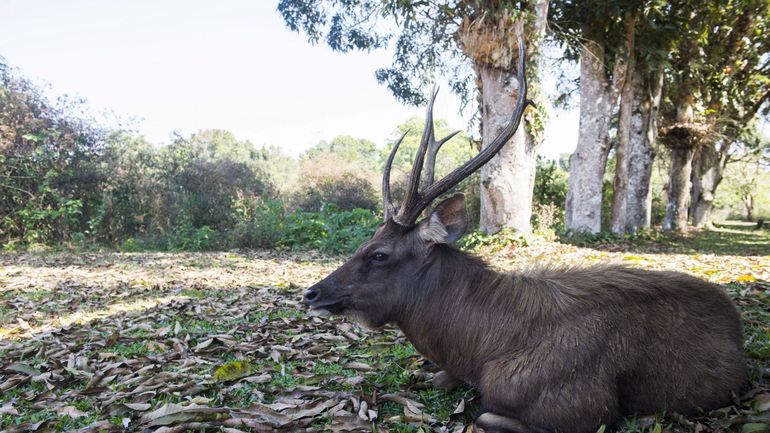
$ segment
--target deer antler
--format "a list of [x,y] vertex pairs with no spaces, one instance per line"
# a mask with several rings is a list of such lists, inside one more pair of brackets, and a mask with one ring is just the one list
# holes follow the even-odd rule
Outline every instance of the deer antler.
[[395,216],[396,209],[392,201],[390,189],[390,175],[392,163],[399,147],[401,143],[409,131],[407,130],[396,142],[387,159],[383,176],[382,187],[384,220],[387,221]]
[[443,144],[447,142],[461,131],[456,131],[439,140],[435,140],[435,133],[432,109],[436,96],[438,92],[438,88],[434,86],[432,92],[426,116],[426,122],[421,142],[428,142],[425,163],[425,172],[422,179],[422,187],[426,188],[434,182],[436,155]]
[[[436,154],[442,145],[458,132],[453,133],[439,141],[435,141],[432,111],[437,91],[434,89],[428,104],[425,129],[408,180],[407,190],[403,202],[397,212],[391,200],[390,189],[390,174],[392,162],[399,146],[405,135],[397,141],[386,163],[383,179],[383,196],[385,220],[391,219],[403,226],[412,226],[423,210],[429,206],[431,202],[472,174],[495,156],[514,134],[519,125],[526,106],[533,103],[527,99],[527,87],[525,75],[526,54],[523,37],[519,34],[519,61],[517,75],[519,87],[516,104],[509,122],[492,142],[473,158],[454,170],[445,177],[434,183],[433,177]],[[426,175],[423,181],[423,191],[418,191],[420,176],[425,160],[426,152],[428,153]]]

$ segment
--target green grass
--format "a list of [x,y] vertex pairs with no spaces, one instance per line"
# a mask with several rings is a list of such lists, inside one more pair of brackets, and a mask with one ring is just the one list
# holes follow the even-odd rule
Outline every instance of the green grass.
[[[766,363],[770,361],[770,301],[767,297],[749,296],[735,298],[740,305],[744,329],[744,348],[747,356],[753,360]],[[737,284],[731,284],[731,286],[740,286]]]
[[576,235],[571,237],[565,236],[561,239],[563,242],[585,247],[597,247],[610,246],[630,252],[647,253],[659,253],[663,252],[687,254],[706,254],[740,256],[770,256],[770,230],[766,229],[756,230],[753,225],[734,221],[722,222],[711,229],[691,229],[687,234],[669,233],[656,230],[644,231],[635,234],[625,235],[618,235],[607,232],[603,232],[593,235]]
[[202,299],[207,297],[211,295],[212,290],[208,290],[190,289],[182,289],[182,295],[188,297],[196,299]]
[[138,356],[145,356],[150,353],[148,349],[146,341],[135,341],[137,342],[125,343],[119,343],[112,347],[109,351],[116,353],[119,358],[126,359],[131,359]]
[[[419,371],[424,361],[400,333],[389,329],[366,333],[357,331],[362,338],[357,340],[314,339],[316,333],[334,333],[339,321],[318,322],[306,320],[306,310],[282,304],[283,299],[297,299],[302,288],[283,283],[266,285],[278,295],[267,301],[258,300],[234,311],[249,312],[238,318],[228,314],[234,304],[240,308],[244,298],[233,297],[233,288],[205,289],[193,283],[185,289],[169,288],[163,295],[180,295],[193,299],[178,310],[169,310],[155,316],[157,320],[137,320],[141,326],[120,331],[120,339],[110,347],[101,346],[119,325],[99,327],[68,345],[72,351],[94,359],[102,352],[113,352],[118,356],[108,362],[134,359],[151,364],[157,352],[148,350],[147,341],[160,341],[170,348],[169,339],[181,339],[191,350],[211,335],[230,333],[239,344],[233,349],[220,344],[197,353],[194,364],[171,363],[154,365],[149,376],[159,371],[179,374],[179,378],[168,386],[194,381],[197,387],[192,394],[164,392],[164,386],[148,401],[155,409],[167,401],[185,405],[194,397],[210,398],[209,406],[237,408],[247,407],[257,402],[270,403],[300,386],[317,386],[323,391],[344,392],[360,398],[397,392],[404,393],[425,406],[423,411],[446,425],[458,403],[465,399],[469,415],[451,416],[452,420],[470,423],[478,410],[478,391],[464,385],[448,393],[434,389],[422,379]],[[588,262],[608,260],[607,248],[658,254],[665,260],[668,253],[735,255],[752,256],[749,261],[729,258],[748,269],[765,259],[754,257],[761,254],[770,255],[770,231],[756,232],[742,226],[707,231],[696,231],[680,237],[651,231],[631,237],[596,239],[586,245],[596,248],[580,257]],[[766,282],[747,282],[725,285],[741,310],[744,323],[745,349],[751,364],[752,379],[767,391],[766,379],[762,373],[770,361],[770,305]],[[101,419],[109,419],[94,397],[68,398],[66,402],[89,415],[76,419],[56,415],[52,410],[31,409],[29,401],[48,391],[44,383],[31,381],[3,393],[0,403],[13,398],[21,416],[0,416],[0,430],[25,422],[48,421],[47,427],[54,431],[77,429]],[[615,431],[624,433],[660,433],[666,430],[681,432],[684,428],[667,416],[658,419],[630,418]],[[218,381],[211,377],[219,366],[239,360],[248,361],[254,374],[269,374],[267,383],[252,383],[241,379]],[[385,422],[387,418],[404,415],[404,408],[398,403],[380,401],[377,405],[379,431],[418,433],[421,427],[400,422]],[[3,298],[10,299],[20,296],[54,305],[85,296],[74,287],[67,295],[46,290],[2,292]],[[51,341],[23,341],[26,352],[11,351],[11,362],[24,362],[45,372],[52,368],[51,360],[36,357],[41,346]],[[67,376],[52,392],[59,396],[84,389],[88,378]],[[126,385],[118,378],[107,386],[112,391],[131,391],[136,385]],[[297,350],[281,352],[277,362],[272,359],[270,346],[278,344]],[[682,270],[693,271],[704,257],[688,257]],[[189,262],[208,267],[218,262],[212,259],[192,257]],[[366,363],[372,367],[368,372],[344,367],[350,362]],[[304,358],[299,352],[318,344],[322,349]],[[312,425],[324,428],[324,418],[318,417]],[[0,359],[7,360],[10,351],[0,349]],[[143,287],[136,294],[147,297],[148,291]],[[122,423],[119,415],[110,420],[116,424]],[[90,325],[71,325],[74,331]],[[262,341],[258,347],[248,345],[254,341]],[[135,297],[130,293],[120,301]],[[699,418],[712,431],[711,425]]]
[[[35,410],[28,410],[29,404],[23,398],[23,391],[12,390],[3,395],[3,402],[7,398],[16,400],[15,407],[20,415],[4,415],[0,416],[0,429],[4,429],[25,423],[49,422],[49,428],[53,431],[68,431],[82,428],[100,420],[101,415],[95,402],[92,398],[78,398],[67,403],[86,414],[86,416],[73,418],[66,415],[58,415],[55,411],[50,409]],[[43,392],[39,390],[36,392]]]

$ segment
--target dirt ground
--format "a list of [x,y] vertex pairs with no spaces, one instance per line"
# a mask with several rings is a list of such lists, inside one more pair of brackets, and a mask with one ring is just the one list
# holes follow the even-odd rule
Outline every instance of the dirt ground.
[[[434,390],[430,382],[433,371],[396,329],[366,330],[341,318],[308,318],[300,301],[303,290],[342,263],[341,257],[269,251],[265,252],[171,253],[29,253],[0,255],[0,429],[7,432],[84,431],[287,431],[470,432],[479,394],[465,386],[449,393]],[[541,240],[527,247],[486,247],[476,252],[500,270],[514,270],[545,261],[563,264],[618,263],[646,268],[682,271],[723,285],[741,309],[745,325],[745,348],[751,364],[752,390],[725,409],[687,419],[675,414],[629,420],[621,431],[770,431],[770,244],[743,226],[683,238],[614,242],[583,247]]]

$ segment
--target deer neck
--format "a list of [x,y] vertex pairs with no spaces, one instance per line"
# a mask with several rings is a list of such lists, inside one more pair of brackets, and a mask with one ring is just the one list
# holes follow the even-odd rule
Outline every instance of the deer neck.
[[445,370],[469,383],[475,383],[478,375],[478,365],[472,361],[483,355],[478,349],[478,340],[483,333],[488,331],[483,324],[485,320],[483,312],[494,300],[486,294],[498,292],[507,277],[490,269],[480,260],[446,246],[441,246],[442,250],[422,268],[409,289],[408,301],[399,310],[395,322],[419,352]]

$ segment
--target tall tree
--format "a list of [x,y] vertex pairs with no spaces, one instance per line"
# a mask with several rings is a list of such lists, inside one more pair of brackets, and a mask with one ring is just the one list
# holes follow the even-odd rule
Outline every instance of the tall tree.
[[89,221],[99,211],[93,206],[101,192],[103,174],[99,169],[105,152],[106,132],[89,114],[84,101],[62,97],[52,102],[45,96],[45,92],[15,71],[0,56],[0,242],[14,238],[29,242],[41,242],[64,239],[72,233],[85,231]]
[[671,67],[668,77],[668,107],[664,112],[661,141],[667,145],[671,153],[671,168],[668,187],[668,201],[663,226],[665,230],[684,231],[688,229],[688,216],[692,217],[695,225],[703,225],[708,219],[715,192],[721,180],[724,167],[730,159],[730,150],[740,133],[770,98],[770,66],[768,26],[768,3],[764,0],[713,0],[702,2],[677,2],[671,11],[677,16],[681,35],[671,54]]
[[658,131],[659,110],[663,89],[664,70],[672,44],[677,35],[676,26],[672,23],[669,2],[645,1],[632,17],[635,23],[634,49],[629,52],[627,65],[629,69],[620,97],[617,131],[615,175],[613,184],[612,209],[610,228],[615,233],[633,232],[651,227],[651,184],[652,168]]
[[[393,63],[377,72],[377,80],[388,87],[396,97],[405,102],[415,104],[424,102],[422,86],[437,71],[447,75],[452,89],[467,102],[477,95],[480,112],[482,148],[487,146],[505,124],[513,108],[518,86],[514,72],[518,47],[517,32],[526,35],[529,65],[530,97],[538,102],[540,92],[537,77],[540,49],[546,25],[548,2],[544,0],[517,3],[473,0],[422,2],[405,2],[389,0],[372,0],[356,2],[354,6],[343,0],[280,0],[278,8],[289,28],[295,31],[304,31],[313,43],[323,38],[332,49],[343,52],[355,49],[368,50],[382,47],[394,38],[396,47]],[[481,231],[494,232],[506,227],[525,232],[530,230],[531,203],[537,151],[542,141],[544,113],[541,102],[537,110],[530,109],[525,117],[525,127],[520,129],[507,145],[481,172]]]
[[576,0],[552,1],[551,18],[554,24],[556,38],[566,46],[567,58],[580,61],[580,127],[577,146],[570,159],[570,172],[565,210],[566,214],[566,229],[578,232],[598,233],[601,229],[601,208],[603,177],[611,145],[610,136],[610,124],[629,71],[628,60],[634,49],[635,23],[637,11],[642,1]]
[[724,170],[734,152],[745,149],[750,140],[752,121],[760,110],[770,101],[770,32],[770,7],[765,0],[734,0],[720,3],[719,8],[714,10],[718,20],[708,33],[704,49],[706,58],[702,86],[708,112],[715,113],[710,117],[715,132],[712,139],[706,142],[696,150],[693,161],[690,215],[694,226],[703,226],[709,222],[715,194],[723,176]]
[[652,185],[651,181],[656,139],[658,131],[658,113],[663,87],[663,70],[644,71],[638,66],[634,69],[629,90],[621,98],[616,159],[616,170],[613,191],[611,230],[616,233],[635,232],[640,229],[649,229],[651,225]]

